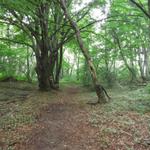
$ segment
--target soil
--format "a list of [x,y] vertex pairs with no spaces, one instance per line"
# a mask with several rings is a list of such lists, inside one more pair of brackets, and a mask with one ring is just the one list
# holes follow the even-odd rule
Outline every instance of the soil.
[[88,112],[86,108],[81,104],[76,101],[77,97],[80,92],[81,89],[80,89],[76,87],[66,87],[61,91],[57,92],[57,96],[55,98],[54,102],[50,104],[40,112],[40,117],[39,115],[38,120],[35,128],[33,128],[30,135],[25,142],[16,145],[16,149],[19,150],[99,150],[100,143],[98,141],[98,128],[94,127],[93,127],[89,124],[88,117]]
[[[143,96],[138,91],[125,91],[115,92],[115,90],[109,91],[113,99],[104,105],[88,105],[87,102],[92,101],[92,102],[97,100],[96,94],[80,86],[74,85],[66,85],[62,87],[57,91],[41,92],[37,90],[36,85],[30,85],[18,82],[12,83],[8,82],[0,84],[0,118],[1,116],[0,125],[0,150],[73,150],[129,150],[127,149],[136,150],[150,150],[150,125],[149,102],[149,94],[144,93]],[[138,110],[145,110],[145,113],[139,113]]]

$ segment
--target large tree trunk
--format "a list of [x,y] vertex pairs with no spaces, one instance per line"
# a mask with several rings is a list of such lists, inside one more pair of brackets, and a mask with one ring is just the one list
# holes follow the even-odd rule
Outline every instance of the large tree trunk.
[[35,37],[36,44],[35,45],[36,60],[37,62],[36,71],[38,79],[39,85],[39,89],[43,91],[47,90],[51,89],[49,88],[55,89],[54,80],[54,72],[57,56],[58,51],[56,48],[57,42],[58,41],[54,38],[50,40],[49,35],[49,24],[48,20],[49,16],[49,6],[47,3],[43,2],[42,1],[37,11],[37,16],[39,16],[36,21],[36,33],[37,33]]
[[59,87],[57,82],[57,85],[55,85],[54,73],[56,61],[56,57],[54,53],[56,52],[52,52],[49,57],[48,55],[48,51],[43,52],[45,53],[42,52],[42,55],[37,57],[36,58],[37,62],[36,71],[38,78],[39,85],[39,89],[43,91],[51,89],[57,89]]
[[37,56],[36,59],[37,63],[36,70],[37,75],[39,84],[39,89],[43,91],[49,90],[51,86],[50,87],[50,83],[49,79],[50,81],[50,76],[49,72],[50,68],[49,61],[47,53],[43,53],[41,56]]
[[41,2],[37,10],[37,16],[39,16],[36,20],[36,24],[35,28],[36,32],[35,37],[36,42],[35,46],[36,58],[37,65],[36,66],[36,71],[38,79],[39,85],[39,89],[43,91],[48,90],[51,88],[49,80],[50,76],[50,67],[49,52],[50,50],[48,34],[48,23],[49,5],[48,7],[47,3]]
[[80,34],[80,31],[75,21],[73,21],[73,20],[69,14],[66,7],[66,3],[65,0],[60,0],[61,7],[64,12],[64,14],[67,20],[68,19],[70,23],[70,26],[71,24],[73,30],[74,30],[76,35],[77,41],[84,56],[87,62],[89,68],[89,72],[90,71],[93,82],[96,92],[96,93],[98,97],[98,103],[105,103],[106,101],[105,92],[104,94],[104,89],[100,84],[97,78],[97,77],[96,73],[95,68],[90,57],[88,53],[88,51],[85,46],[84,47],[83,41]]

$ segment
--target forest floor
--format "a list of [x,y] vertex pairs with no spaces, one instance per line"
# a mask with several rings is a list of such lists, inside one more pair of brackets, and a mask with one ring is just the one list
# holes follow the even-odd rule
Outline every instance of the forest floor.
[[0,150],[73,150],[150,150],[150,94],[147,93],[144,88],[128,89],[130,88],[120,88],[108,90],[108,92],[112,98],[107,104],[101,105],[91,106],[86,103],[89,101],[96,101],[96,96],[94,92],[77,85],[66,85],[61,87],[59,91],[41,92],[37,90],[36,85],[32,85],[25,83],[18,82],[12,83],[7,82],[3,83],[0,83]]

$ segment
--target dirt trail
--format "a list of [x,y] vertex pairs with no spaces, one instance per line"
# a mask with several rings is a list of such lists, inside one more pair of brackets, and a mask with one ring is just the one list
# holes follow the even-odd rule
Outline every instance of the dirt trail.
[[52,103],[46,108],[42,111],[37,123],[38,125],[32,130],[31,134],[25,142],[17,146],[17,150],[72,150],[100,150],[100,146],[98,140],[98,129],[91,126],[90,125],[88,121],[88,112],[86,108],[82,105],[77,102],[78,96],[82,91],[79,87],[66,87],[62,91],[58,92],[56,97],[54,98],[57,100]]

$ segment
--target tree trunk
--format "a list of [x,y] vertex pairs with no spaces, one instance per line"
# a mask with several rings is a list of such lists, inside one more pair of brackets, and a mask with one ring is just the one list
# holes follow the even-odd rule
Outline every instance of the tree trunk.
[[42,56],[40,56],[36,57],[37,62],[36,71],[38,79],[39,85],[39,89],[43,91],[49,90],[51,86],[50,83],[50,79],[51,81],[49,74],[49,69],[50,67],[48,57],[45,52]]
[[137,80],[136,73],[134,69],[135,68],[130,67],[124,54],[122,50],[122,45],[121,47],[120,38],[119,40],[118,36],[115,31],[113,31],[114,35],[113,33],[113,37],[116,43],[117,44],[120,51],[120,54],[124,63],[124,64],[128,70],[131,76],[131,80],[132,82]]
[[[36,59],[37,63],[36,70],[37,75],[39,84],[39,89],[43,91],[49,90],[50,88],[55,89],[54,82],[54,72],[57,55],[56,43],[55,39],[50,41],[49,34],[49,21],[48,23],[49,15],[49,5],[45,2],[41,2],[38,8],[37,13],[38,18],[36,18],[36,24],[35,28],[36,33],[34,34],[36,43],[35,46]],[[33,42],[34,44],[34,39]]]
[[29,56],[30,58],[29,47],[27,47],[27,53],[26,60],[27,70],[26,74],[27,80],[30,84],[32,81],[32,80],[30,76],[30,63],[29,58],[30,60]]
[[97,78],[97,74],[96,73],[95,68],[90,57],[88,53],[88,51],[85,47],[83,43],[83,41],[80,34],[80,31],[76,23],[76,21],[75,23],[69,14],[67,10],[65,0],[60,0],[62,10],[64,11],[64,16],[65,14],[66,19],[68,19],[72,28],[75,32],[77,40],[77,41],[84,56],[87,62],[89,68],[89,72],[90,71],[93,82],[96,92],[96,93],[98,97],[98,103],[105,103],[106,101],[105,93],[104,92],[103,88],[100,84]]
[[138,63],[140,71],[140,75],[143,82],[145,82],[146,78],[144,74],[144,69],[143,60],[141,56],[141,54],[142,48],[139,47],[137,51],[138,57]]
[[[56,72],[55,83],[58,84],[59,84],[60,73],[61,71],[62,66],[62,62],[63,58],[62,60],[63,56],[63,46],[61,46],[60,49],[59,57],[57,57],[57,64],[58,66],[56,68]],[[59,58],[59,62],[58,60]]]
[[[146,79],[149,80],[150,76],[149,68],[149,64],[148,59],[149,59],[148,54],[148,49],[146,48],[144,48],[144,59],[145,73]],[[149,45],[149,47],[150,47],[150,46]]]
[[77,64],[76,77],[78,82],[79,80],[79,69],[80,65],[79,67],[80,63],[80,55],[78,51],[77,58]]
[[[150,56],[149,58],[150,54],[150,30],[149,33],[149,42],[147,51],[146,56],[147,63],[146,66],[147,64],[146,72],[146,76],[149,81],[150,79]],[[150,16],[150,0],[148,0],[148,13]],[[149,31],[150,29],[150,17],[149,19]]]

